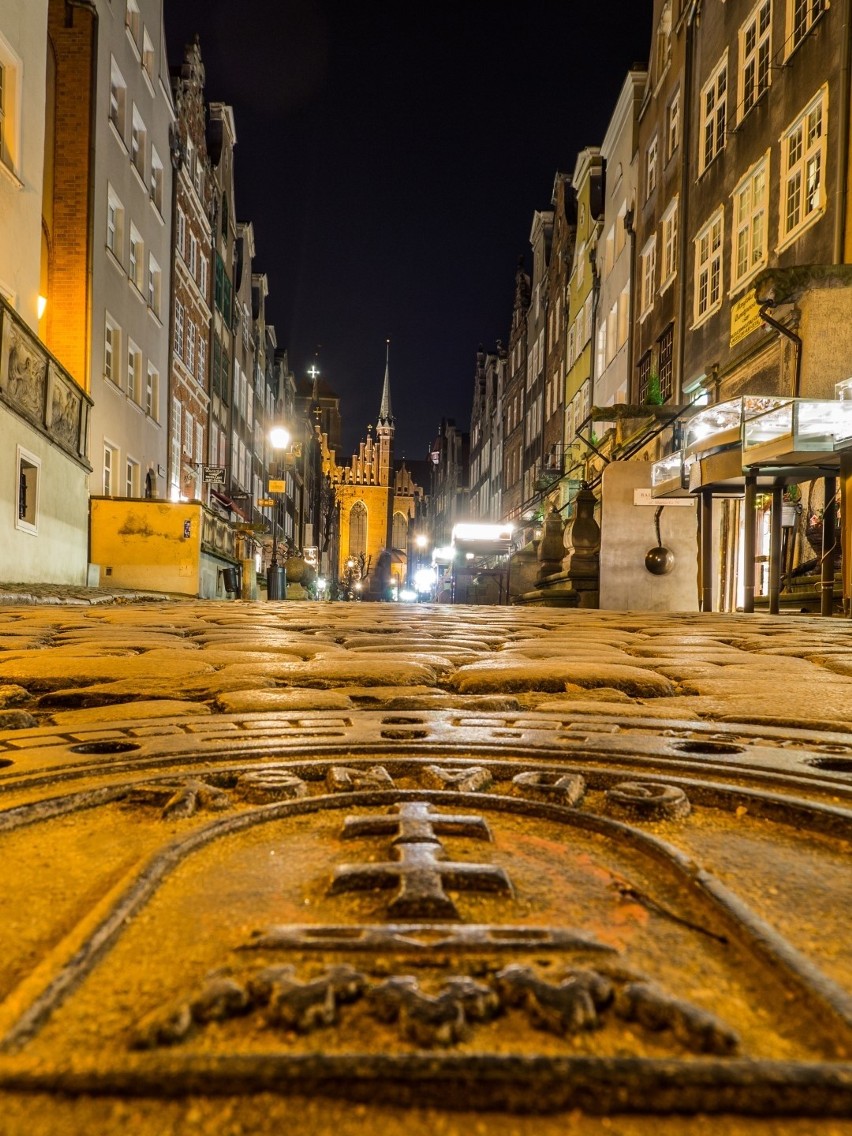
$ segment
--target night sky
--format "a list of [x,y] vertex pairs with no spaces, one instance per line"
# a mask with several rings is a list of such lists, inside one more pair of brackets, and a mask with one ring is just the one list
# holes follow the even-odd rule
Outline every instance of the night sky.
[[443,416],[468,429],[476,348],[508,340],[517,258],[528,253],[533,210],[548,209],[556,171],[572,172],[579,148],[600,144],[629,65],[648,62],[653,0],[536,0],[514,5],[496,0],[432,0],[425,4],[329,0],[164,0],[169,61],[180,62],[183,45],[199,33],[206,70],[206,99],[231,103],[236,121],[235,194],[238,219],[254,222],[257,256],[253,268],[269,275],[268,315],[298,379],[317,353],[321,374],[341,396],[346,458],[378,414],[388,337],[398,457],[423,458]]

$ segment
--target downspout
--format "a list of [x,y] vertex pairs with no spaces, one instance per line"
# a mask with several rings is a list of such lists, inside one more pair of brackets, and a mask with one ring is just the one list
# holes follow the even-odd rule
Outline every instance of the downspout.
[[850,101],[852,97],[852,83],[850,79],[852,52],[850,21],[850,7],[852,0],[845,0],[843,8],[843,24],[840,35],[841,57],[838,81],[840,96],[838,100],[838,159],[833,248],[833,262],[838,265],[843,263],[847,234],[848,187],[850,150]]
[[759,310],[759,314],[761,319],[787,338],[794,344],[795,352],[795,365],[792,398],[800,398],[802,341],[800,336],[768,314],[768,308],[773,305],[768,301],[764,301]]
[[[170,489],[169,480],[174,428],[172,410],[174,362],[174,328],[175,320],[177,261],[176,227],[178,184],[180,173],[184,160],[184,148],[179,135],[176,107],[176,116],[171,128],[170,147],[171,166],[173,171],[171,180],[172,192],[170,209],[171,245],[170,297],[168,327],[168,377],[166,387],[166,403],[164,411],[167,425],[166,468],[166,499],[170,499]],[[207,347],[208,367],[212,367],[213,359],[210,343]],[[176,474],[181,485],[181,472],[179,467]],[[209,486],[207,486],[208,497],[205,504],[209,505]],[[216,267],[211,264],[211,276]],[[209,413],[208,415],[208,435],[209,433]]]
[[686,278],[687,262],[687,244],[686,237],[689,231],[688,216],[690,153],[691,149],[692,83],[694,47],[694,29],[701,0],[695,0],[684,14],[685,30],[684,67],[682,85],[682,101],[681,118],[682,124],[680,186],[678,209],[678,282],[676,323],[678,328],[675,383],[676,399],[681,403],[683,396],[683,388],[686,338],[685,334],[687,282]]
[[[628,209],[625,214],[624,223],[630,245],[629,254],[630,289],[628,295],[628,323],[627,356],[629,372],[628,377],[628,398],[632,397],[629,393],[633,384],[637,361],[634,359],[635,291],[634,283],[636,279],[636,239],[634,221],[634,209]],[[617,440],[620,431],[617,431]]]

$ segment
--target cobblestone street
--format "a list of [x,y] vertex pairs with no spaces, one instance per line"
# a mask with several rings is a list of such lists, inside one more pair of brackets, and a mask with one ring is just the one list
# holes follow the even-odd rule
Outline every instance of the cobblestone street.
[[[0,906],[0,1133],[268,1133],[286,1130],[297,1108],[300,1132],[466,1133],[777,1134],[852,1132],[852,978],[848,955],[850,811],[852,799],[852,622],[841,619],[382,604],[238,603],[60,595],[49,591],[0,607],[0,848],[6,879]],[[591,973],[597,984],[582,1023],[556,994]],[[437,1007],[453,1004],[453,1026],[437,1026]],[[662,1116],[649,1103],[672,1076]],[[529,1059],[549,1066],[541,1084]],[[435,934],[451,945],[435,954]]]

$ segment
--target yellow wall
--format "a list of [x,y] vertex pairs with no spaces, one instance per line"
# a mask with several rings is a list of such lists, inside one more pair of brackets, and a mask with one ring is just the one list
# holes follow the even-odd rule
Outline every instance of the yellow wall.
[[366,559],[374,567],[380,552],[390,544],[387,528],[388,501],[391,490],[386,486],[344,485],[336,486],[337,495],[340,502],[340,534],[338,576],[344,577],[346,561],[349,557],[349,520],[351,508],[356,501],[362,501],[367,510]]
[[[156,500],[92,497],[90,505],[90,561],[100,566],[101,584],[197,595],[200,588],[202,506],[198,503],[174,503]],[[184,531],[188,523],[188,536]]]

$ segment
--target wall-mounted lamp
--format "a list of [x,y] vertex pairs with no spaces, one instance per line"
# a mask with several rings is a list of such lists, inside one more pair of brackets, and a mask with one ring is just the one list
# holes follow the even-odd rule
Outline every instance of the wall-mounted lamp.
[[37,317],[40,321],[44,315],[47,305],[47,298],[40,294],[37,299]]

